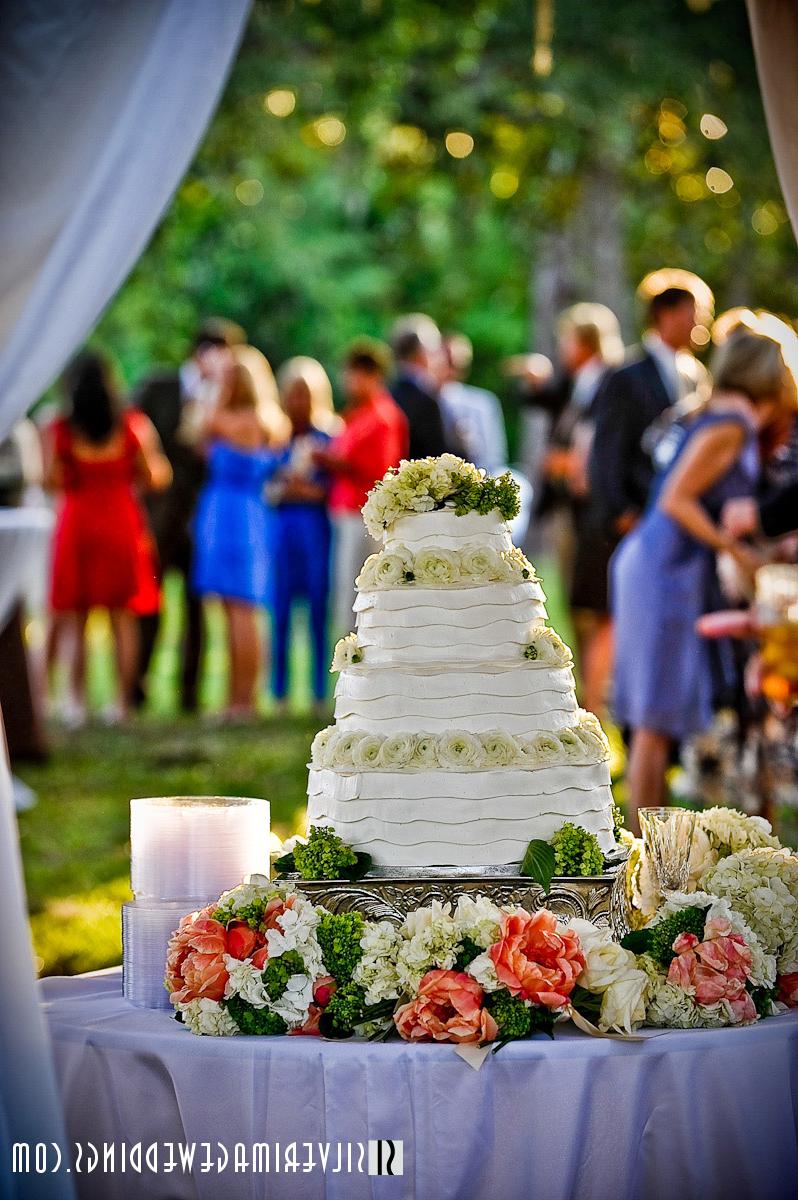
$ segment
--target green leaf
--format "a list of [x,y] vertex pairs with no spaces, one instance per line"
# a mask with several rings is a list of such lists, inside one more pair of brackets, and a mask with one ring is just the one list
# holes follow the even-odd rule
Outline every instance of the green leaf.
[[646,953],[650,949],[652,931],[649,929],[640,929],[628,932],[621,940],[621,946],[629,950],[638,955]]
[[533,878],[543,890],[544,895],[548,894],[555,869],[555,852],[553,848],[548,842],[536,839],[530,841],[520,867],[520,874]]
[[285,875],[291,873],[295,873],[297,870],[293,854],[292,852],[281,857],[274,862],[273,867],[275,872],[280,875]]

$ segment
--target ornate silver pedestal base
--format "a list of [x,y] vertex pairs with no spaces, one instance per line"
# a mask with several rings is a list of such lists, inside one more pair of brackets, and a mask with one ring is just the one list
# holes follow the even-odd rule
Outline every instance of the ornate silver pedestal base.
[[545,906],[563,918],[579,917],[590,920],[601,927],[610,928],[617,939],[627,931],[623,863],[618,863],[601,875],[586,877],[555,877],[547,897],[531,879],[495,867],[492,872],[475,870],[428,873],[421,869],[391,872],[385,871],[358,881],[303,881],[296,877],[296,886],[313,901],[335,912],[358,911],[371,920],[388,920],[398,925],[411,910],[430,904],[434,900],[455,903],[460,895],[484,895],[499,905],[518,904],[531,911]]

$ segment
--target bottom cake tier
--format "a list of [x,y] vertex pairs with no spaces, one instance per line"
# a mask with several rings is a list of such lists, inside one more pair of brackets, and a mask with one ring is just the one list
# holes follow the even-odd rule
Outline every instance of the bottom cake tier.
[[311,768],[309,775],[307,824],[332,826],[341,838],[356,849],[371,854],[376,866],[490,866],[519,864],[531,839],[548,839],[567,821],[594,833],[605,856],[615,850],[608,766],[605,762],[591,765],[567,764],[533,771],[505,768],[478,771],[424,770],[341,772],[327,768]]

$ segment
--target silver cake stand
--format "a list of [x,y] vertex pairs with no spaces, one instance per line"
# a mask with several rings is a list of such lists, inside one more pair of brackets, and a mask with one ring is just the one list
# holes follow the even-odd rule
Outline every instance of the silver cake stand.
[[286,877],[314,902],[334,912],[359,911],[370,920],[388,920],[398,925],[411,910],[437,901],[455,903],[461,895],[484,895],[498,905],[518,904],[530,911],[546,906],[562,918],[581,917],[610,930],[618,939],[627,931],[625,873],[627,852],[624,847],[605,859],[604,874],[584,877],[560,876],[554,878],[547,896],[529,877],[518,875],[516,867],[375,868],[364,878],[356,881],[342,880],[306,881],[293,874]]

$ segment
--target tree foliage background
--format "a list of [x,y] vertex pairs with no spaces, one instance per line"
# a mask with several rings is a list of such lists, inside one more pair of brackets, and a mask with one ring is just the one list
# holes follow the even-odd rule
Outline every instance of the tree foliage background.
[[[257,0],[215,120],[150,246],[102,321],[95,338],[115,354],[129,383],[155,365],[179,362],[201,317],[222,314],[239,321],[275,365],[296,352],[318,356],[334,374],[342,347],[357,333],[383,335],[399,311],[421,309],[471,335],[476,347],[475,378],[499,387],[501,356],[534,346],[549,347],[556,308],[577,299],[601,299],[618,309],[628,339],[637,335],[634,285],[647,270],[664,265],[690,267],[708,279],[721,308],[745,302],[789,314],[798,312],[798,255],[781,199],[768,142],[742,0],[552,0],[551,62],[547,62],[546,0]],[[727,171],[734,185],[720,195],[710,191],[705,178],[710,166]],[[720,139],[705,138],[699,126],[707,112],[722,119],[729,131]],[[532,67],[536,19],[545,37]]]

